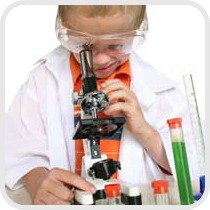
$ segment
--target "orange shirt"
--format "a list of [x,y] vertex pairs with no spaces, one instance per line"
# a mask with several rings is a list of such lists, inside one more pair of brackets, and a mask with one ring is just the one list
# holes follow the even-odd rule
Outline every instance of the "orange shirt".
[[[111,159],[118,160],[119,158],[119,150],[120,146],[121,132],[123,130],[119,130],[118,132],[111,137],[106,139],[100,139],[100,145],[101,153],[106,154],[108,158],[113,158]],[[129,87],[130,85],[131,73],[129,60],[122,65],[114,72],[108,77],[104,79],[99,79],[97,80],[97,84],[98,86],[106,80],[116,78],[121,80],[125,85]],[[82,85],[80,65],[76,60],[72,54],[70,57],[70,63],[71,73],[73,78],[74,90],[75,91],[79,94],[80,91],[82,87]],[[76,169],[75,173],[80,174],[81,172],[81,168],[82,158],[84,154],[83,144],[81,140],[77,139],[75,141]],[[76,104],[74,104],[74,115],[75,127],[80,117],[80,105]],[[116,179],[116,174],[112,177]]]

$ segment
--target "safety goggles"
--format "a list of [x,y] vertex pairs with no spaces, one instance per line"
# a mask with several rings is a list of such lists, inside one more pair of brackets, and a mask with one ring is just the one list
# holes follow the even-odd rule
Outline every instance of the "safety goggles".
[[78,53],[87,46],[91,47],[93,54],[98,52],[102,52],[114,57],[125,56],[123,55],[130,54],[132,50],[137,50],[142,43],[144,42],[148,28],[146,18],[139,29],[121,33],[96,35],[82,32],[80,31],[73,30],[64,26],[61,22],[60,18],[57,18],[56,27],[56,33],[57,37],[61,44],[65,47],[70,51],[74,53]]

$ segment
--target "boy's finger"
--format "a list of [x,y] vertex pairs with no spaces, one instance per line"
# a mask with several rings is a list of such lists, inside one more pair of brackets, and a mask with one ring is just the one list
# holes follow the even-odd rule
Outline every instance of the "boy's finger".
[[87,181],[85,179],[78,175],[69,171],[68,171],[61,169],[54,169],[55,172],[54,172],[57,179],[69,185],[71,185],[82,190],[92,192],[90,193],[95,193],[96,189],[94,185]]
[[110,79],[108,80],[107,80],[100,85],[103,87],[104,87],[113,83],[119,83],[120,82],[121,84],[121,80],[117,79]]

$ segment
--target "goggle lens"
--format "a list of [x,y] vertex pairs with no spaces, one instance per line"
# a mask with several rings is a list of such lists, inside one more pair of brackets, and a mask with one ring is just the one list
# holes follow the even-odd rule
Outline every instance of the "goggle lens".
[[144,41],[147,30],[139,30],[141,29],[131,31],[129,32],[118,34],[95,35],[88,34],[70,29],[63,26],[61,23],[60,19],[58,18],[56,26],[56,29],[57,37],[61,44],[65,47],[70,51],[74,53],[79,53],[82,49],[83,51],[84,47],[88,45],[92,47],[93,54],[98,52],[102,52],[110,55],[111,56],[117,57],[122,56],[126,54],[130,54],[134,49],[134,51],[138,49]]

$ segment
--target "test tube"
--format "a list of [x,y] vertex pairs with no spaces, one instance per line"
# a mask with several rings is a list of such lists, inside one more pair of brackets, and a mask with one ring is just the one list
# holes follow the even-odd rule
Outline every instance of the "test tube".
[[177,177],[178,187],[180,199],[181,204],[184,205],[192,204],[194,201],[193,195],[192,186],[190,175],[188,162],[186,149],[184,137],[182,127],[182,118],[175,118],[167,120],[167,122],[169,126],[171,139],[172,143],[173,153],[175,165],[176,173]]
[[151,184],[154,190],[153,190],[155,198],[156,204],[157,205],[169,205],[169,201],[168,188],[168,181],[166,180],[156,180],[151,183]]
[[93,196],[95,204],[96,205],[106,205],[107,203],[106,194],[104,189],[98,189],[94,195]]
[[142,205],[142,196],[140,192],[140,190],[138,186],[132,186],[128,185],[130,186],[123,185],[121,191],[121,198],[122,202],[126,205]]
[[187,95],[187,98],[190,112],[192,125],[195,137],[196,148],[197,152],[198,164],[199,166],[200,176],[203,176],[205,173],[205,148],[204,137],[202,129],[200,117],[198,107],[193,81],[192,74],[187,74],[183,76],[183,78],[185,87],[185,91]]
[[120,184],[107,184],[109,185],[105,185],[105,189],[107,200],[107,205],[122,205],[121,198],[121,189]]

